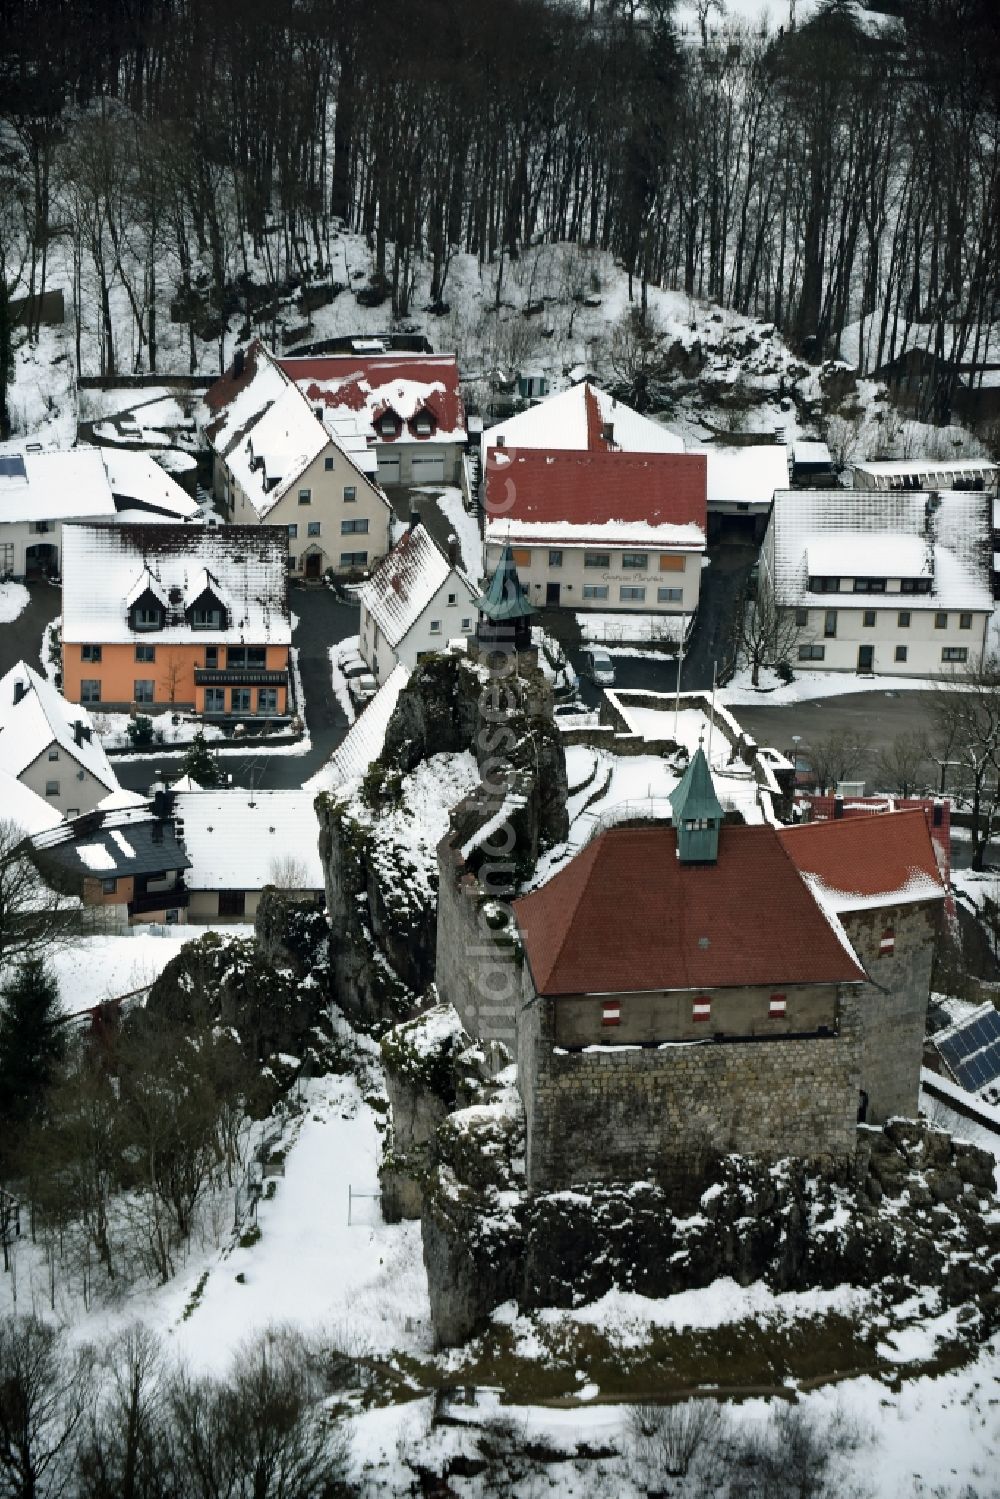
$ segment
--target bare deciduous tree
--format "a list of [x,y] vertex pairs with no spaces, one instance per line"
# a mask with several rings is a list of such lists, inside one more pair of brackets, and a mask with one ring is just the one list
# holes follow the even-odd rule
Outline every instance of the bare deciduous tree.
[[925,733],[900,733],[887,744],[880,746],[875,761],[880,789],[908,797],[926,788],[931,761],[930,747]]
[[23,830],[15,822],[0,818],[0,976],[21,957],[42,957],[65,941],[92,928],[90,917],[76,899],[49,886],[41,874]]
[[14,1499],[58,1499],[69,1492],[75,1468],[75,1441],[91,1399],[86,1352],[72,1353],[64,1347],[56,1329],[33,1316],[12,1316],[0,1320],[0,1491]]
[[750,669],[752,685],[758,687],[762,667],[789,666],[798,645],[807,639],[807,632],[797,624],[795,610],[778,604],[769,581],[761,575],[754,596],[746,592],[734,614],[734,657]]
[[937,689],[932,708],[934,746],[940,761],[956,762],[961,786],[968,799],[971,821],[972,869],[981,870],[1000,795],[1000,659],[989,657],[983,661],[975,660]]
[[839,728],[831,731],[828,735],[810,741],[806,753],[820,791],[834,790],[841,781],[856,778],[866,765],[869,752],[869,742],[867,737],[859,731],[849,728]]

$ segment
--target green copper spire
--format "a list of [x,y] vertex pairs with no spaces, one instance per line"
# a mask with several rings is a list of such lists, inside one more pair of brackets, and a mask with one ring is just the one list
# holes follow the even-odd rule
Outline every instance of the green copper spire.
[[669,795],[677,834],[678,857],[682,863],[715,863],[718,857],[719,831],[724,814],[715,792],[711,772],[700,743],[680,782]]
[[486,590],[477,600],[479,613],[494,624],[528,618],[535,613],[517,573],[512,550],[509,544],[505,544],[499,561]]

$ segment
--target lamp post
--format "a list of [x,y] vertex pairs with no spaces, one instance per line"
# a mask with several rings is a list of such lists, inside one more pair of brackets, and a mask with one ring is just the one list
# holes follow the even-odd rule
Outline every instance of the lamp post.
[[793,794],[797,783],[798,765],[797,766],[798,749],[801,739],[800,735],[791,735],[792,749],[792,760],[793,776],[792,780]]

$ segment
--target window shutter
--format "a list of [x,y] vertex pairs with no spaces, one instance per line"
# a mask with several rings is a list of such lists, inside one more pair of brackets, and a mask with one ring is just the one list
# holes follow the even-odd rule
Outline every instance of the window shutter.
[[880,942],[879,951],[881,956],[885,957],[894,955],[895,942],[894,927],[888,927],[884,929]]
[[709,1021],[711,1017],[711,1000],[706,996],[700,996],[693,1001],[692,1010],[692,1021]]
[[602,1009],[602,1026],[616,1026],[620,1024],[620,1002],[604,1001]]
[[659,560],[659,568],[660,572],[680,572],[685,570],[686,560],[684,555],[661,554]]
[[529,567],[531,563],[531,553],[530,549],[514,549],[513,554],[515,565],[519,567]]
[[770,998],[769,1009],[769,1018],[785,1018],[786,1012],[786,996],[783,994],[772,994]]

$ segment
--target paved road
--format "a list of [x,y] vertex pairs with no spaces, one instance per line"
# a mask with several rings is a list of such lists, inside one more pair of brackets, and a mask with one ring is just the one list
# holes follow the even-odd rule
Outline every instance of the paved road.
[[40,669],[40,650],[43,632],[47,624],[59,614],[61,605],[61,592],[59,587],[46,583],[32,583],[27,585],[30,596],[29,603],[15,621],[0,625],[0,675],[4,674],[21,659],[36,670]]
[[927,731],[934,692],[904,690],[899,692],[862,692],[822,698],[784,706],[737,706],[732,710],[739,721],[759,742],[772,745],[785,753],[791,754],[793,735],[799,735],[803,752],[812,738],[823,738],[838,729],[853,729],[869,739],[873,752],[901,734]]
[[[231,776],[235,785],[267,789],[289,789],[301,786],[328,758],[345,733],[348,723],[332,691],[328,651],[329,645],[359,632],[359,608],[339,602],[326,587],[295,587],[290,593],[290,606],[297,619],[292,641],[299,651],[299,665],[306,705],[306,720],[312,746],[307,754],[271,753],[249,750],[243,755],[228,754],[220,756],[225,772]],[[181,774],[182,757],[161,754],[134,761],[112,761],[122,786],[145,793],[158,771],[170,777]]]

